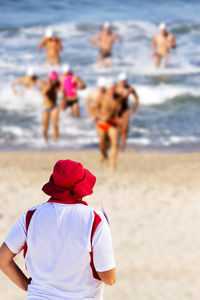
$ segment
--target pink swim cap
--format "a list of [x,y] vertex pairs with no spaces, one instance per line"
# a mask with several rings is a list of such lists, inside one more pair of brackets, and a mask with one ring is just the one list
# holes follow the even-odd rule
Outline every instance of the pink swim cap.
[[53,80],[57,80],[58,78],[58,73],[55,71],[51,71],[50,76],[49,74],[49,79]]

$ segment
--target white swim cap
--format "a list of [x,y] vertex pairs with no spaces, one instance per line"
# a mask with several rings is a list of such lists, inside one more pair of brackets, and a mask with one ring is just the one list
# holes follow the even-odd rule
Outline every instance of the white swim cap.
[[123,81],[127,80],[127,74],[125,73],[120,73],[118,77],[119,81]]
[[104,77],[99,77],[97,81],[97,85],[99,88],[103,88],[106,87],[106,78]]
[[33,76],[34,74],[34,70],[30,67],[28,67],[26,73],[27,76]]
[[159,30],[163,30],[166,29],[166,24],[164,23],[160,23],[159,28]]
[[45,37],[47,38],[51,38],[53,35],[53,30],[50,28],[48,28],[45,33]]
[[104,28],[110,28],[110,23],[109,22],[105,22],[104,24]]
[[70,70],[70,65],[68,64],[64,64],[62,67],[63,74],[64,73],[68,73]]

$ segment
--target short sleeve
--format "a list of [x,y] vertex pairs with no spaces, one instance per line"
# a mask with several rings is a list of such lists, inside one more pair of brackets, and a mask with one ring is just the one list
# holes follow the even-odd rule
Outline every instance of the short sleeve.
[[105,218],[104,216],[96,231],[94,235],[92,243],[93,249],[93,260],[96,271],[100,272],[104,272],[109,270],[115,268],[115,262],[113,248],[112,243],[112,239],[109,227]]
[[21,253],[20,252],[24,246],[26,239],[26,227],[25,223],[26,213],[22,216],[22,218],[18,220],[18,221],[11,230],[8,234],[5,240],[5,242],[9,249],[15,254]]

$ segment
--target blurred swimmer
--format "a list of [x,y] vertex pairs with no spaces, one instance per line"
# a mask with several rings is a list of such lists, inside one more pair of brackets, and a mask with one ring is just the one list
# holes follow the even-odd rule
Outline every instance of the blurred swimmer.
[[104,77],[100,77],[97,82],[97,88],[90,93],[87,99],[86,104],[86,108],[89,116],[92,120],[94,117],[94,107],[93,107],[95,102],[99,100],[100,101],[106,92],[106,78]]
[[68,108],[69,107],[71,107],[73,116],[75,117],[79,117],[79,115],[78,94],[77,93],[78,89],[84,89],[86,88],[86,84],[76,75],[72,73],[70,66],[67,64],[62,67],[63,73],[60,77],[61,90],[63,95],[63,98],[61,102],[60,108],[62,111]]
[[[116,86],[116,92],[119,96],[120,110],[119,109],[118,120],[118,131],[120,138],[121,136],[120,145],[120,151],[124,151],[126,144],[130,119],[130,113],[134,115],[139,104],[139,98],[134,88],[128,84],[127,80],[127,76],[124,72],[119,75],[119,81],[117,85]],[[133,95],[135,101],[133,103],[132,108],[129,109],[128,101],[129,99],[129,95]]]
[[111,67],[112,59],[112,47],[114,42],[116,41],[120,44],[121,40],[119,36],[111,31],[111,27],[109,23],[107,21],[104,25],[104,27],[103,31],[93,38],[91,42],[92,45],[99,48],[99,53],[98,57],[97,62],[98,67],[101,68],[103,63],[107,68]]
[[108,147],[110,144],[110,166],[113,171],[116,169],[116,163],[118,148],[118,136],[117,123],[119,108],[119,104],[118,97],[115,91],[115,84],[111,81],[106,92],[102,97],[97,99],[94,105],[94,114],[96,118],[96,125],[97,131],[99,138],[99,147],[101,152],[102,158],[102,162],[105,162],[108,158]]
[[58,135],[58,128],[59,110],[57,104],[57,94],[59,90],[60,86],[58,75],[56,71],[52,71],[49,76],[46,80],[42,85],[41,90],[42,95],[43,93],[43,109],[42,113],[43,129],[43,135],[46,142],[48,141],[48,135],[49,123],[50,119],[52,121],[53,129],[53,139],[57,141]]
[[176,48],[176,44],[175,40],[174,35],[168,32],[166,27],[165,23],[161,23],[159,26],[159,33],[155,36],[154,37],[152,41],[152,55],[155,59],[155,66],[158,67],[160,66],[162,59],[166,58],[165,59],[165,67],[169,67],[169,58],[170,50]]
[[46,32],[45,36],[41,41],[38,46],[38,50],[40,50],[44,47],[46,47],[46,53],[47,55],[46,62],[51,65],[56,65],[60,63],[60,61],[59,52],[62,51],[62,45],[61,40],[59,37],[55,36],[52,29],[47,29]]
[[16,80],[12,83],[12,89],[15,95],[18,95],[18,93],[16,89],[16,86],[21,85],[26,89],[34,87],[36,85],[41,85],[42,81],[39,78],[39,77],[34,74],[34,71],[30,66],[27,70],[26,75],[22,76]]

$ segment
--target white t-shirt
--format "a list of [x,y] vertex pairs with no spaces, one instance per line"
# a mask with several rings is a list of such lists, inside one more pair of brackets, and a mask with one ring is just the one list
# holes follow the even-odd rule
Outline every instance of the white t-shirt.
[[[80,300],[103,299],[103,282],[94,278],[91,263],[92,259],[96,271],[103,272],[111,269],[115,267],[115,263],[110,232],[106,219],[101,212],[88,206],[81,204],[70,204],[50,203],[48,202],[38,206],[31,208],[31,210],[36,209],[31,219],[27,234],[26,233],[26,212],[11,230],[5,241],[9,249],[16,254],[22,250],[26,241],[28,247],[25,259],[26,266],[32,280],[28,288],[28,300],[65,300],[73,299]],[[94,225],[96,216],[98,220],[98,225],[94,231]],[[90,258],[93,251],[93,259]]]

